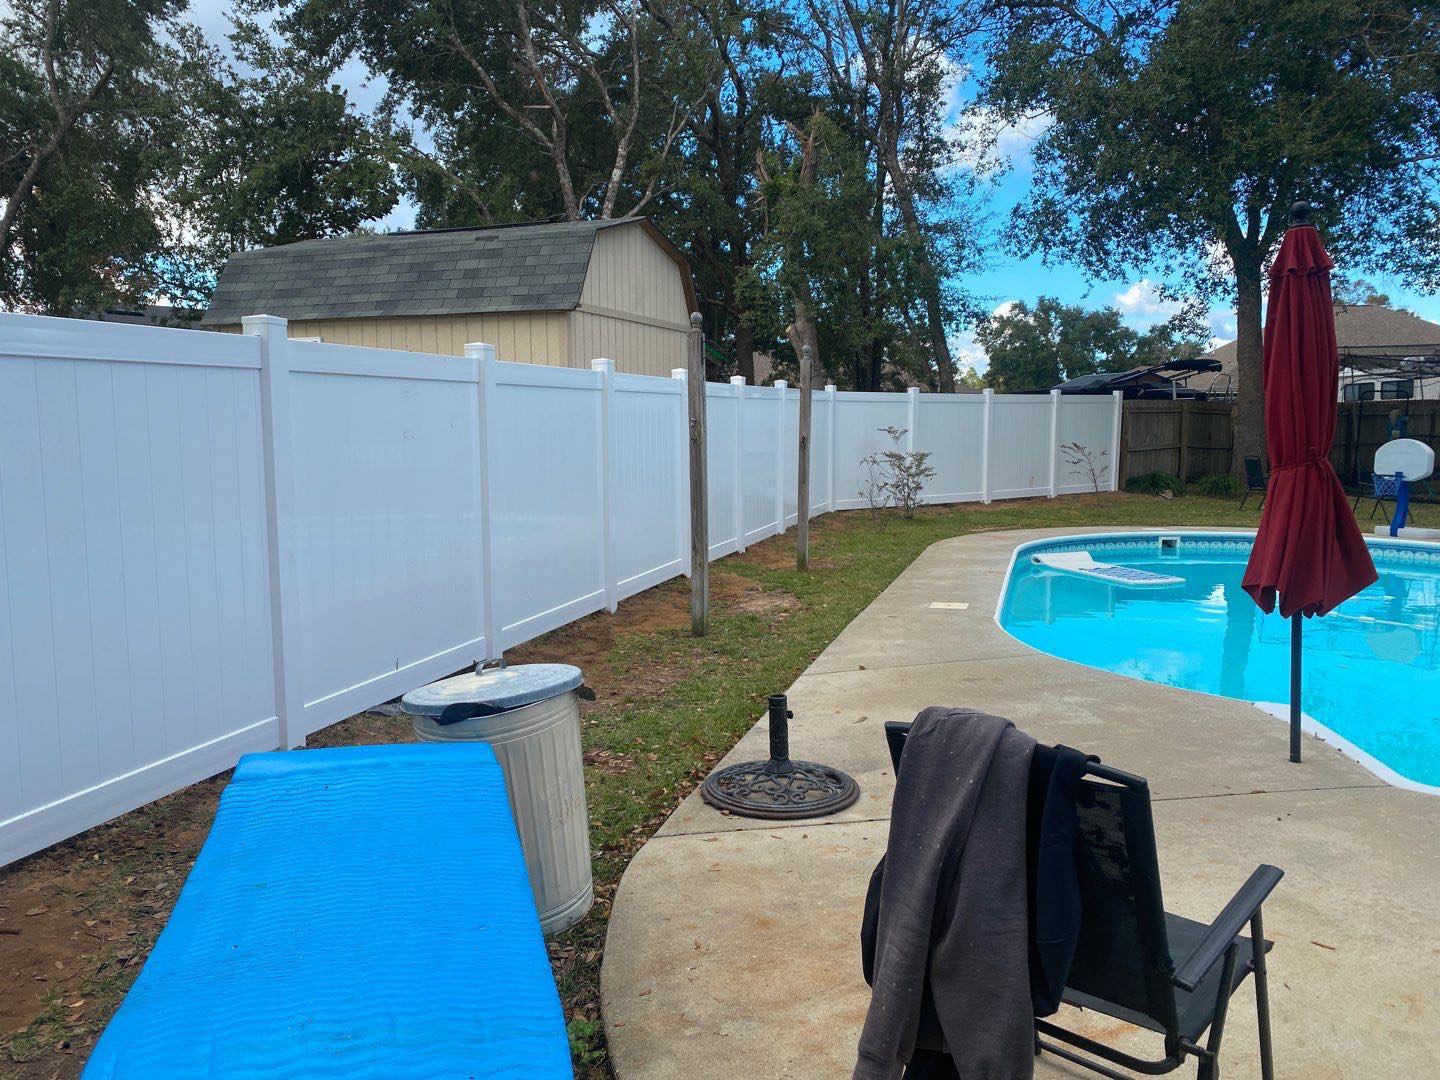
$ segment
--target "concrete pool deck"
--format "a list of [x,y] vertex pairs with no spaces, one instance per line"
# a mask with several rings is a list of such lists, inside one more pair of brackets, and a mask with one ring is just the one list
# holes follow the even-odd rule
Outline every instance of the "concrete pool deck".
[[[885,720],[908,720],[929,704],[968,705],[1006,716],[1038,739],[1073,744],[1150,779],[1167,909],[1208,922],[1259,862],[1273,862],[1287,873],[1266,908],[1277,1075],[1325,1078],[1440,1076],[1440,798],[1392,788],[1321,741],[1306,737],[1302,765],[1287,762],[1286,726],[1247,704],[1123,678],[1039,653],[1005,635],[992,618],[1011,553],[1019,542],[1085,530],[998,531],[951,539],[932,545],[841,633],[790,688],[792,755],[847,768],[862,786],[858,803],[832,818],[788,824],[725,817],[691,794],[630,863],[615,898],[602,971],[603,1010],[610,1053],[618,1080],[828,1080],[849,1075],[869,995],[860,973],[858,930],[867,880],[886,843],[893,780],[882,731]],[[1252,980],[1234,998],[1221,1057],[1223,1076],[1259,1076]],[[1153,1035],[1066,1007],[1058,1019],[1144,1054],[1158,1048]],[[725,763],[766,756],[763,721],[736,745]],[[1046,1054],[1036,1063],[1038,1077],[1094,1076]],[[969,607],[930,608],[936,600]]]

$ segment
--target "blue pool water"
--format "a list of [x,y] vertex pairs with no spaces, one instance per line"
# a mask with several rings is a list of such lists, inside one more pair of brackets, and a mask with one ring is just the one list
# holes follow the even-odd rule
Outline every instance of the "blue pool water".
[[[997,617],[1005,631],[1038,650],[1096,668],[1158,683],[1259,703],[1287,703],[1289,696],[1290,625],[1276,613],[1265,617],[1239,586],[1252,542],[1247,534],[1181,534],[1177,550],[1161,549],[1157,533],[1065,538],[1023,546],[1017,553]],[[1305,621],[1302,712],[1374,761],[1365,762],[1382,775],[1440,791],[1440,546],[1372,542],[1379,581],[1325,617]],[[1044,569],[1030,560],[1036,552],[1087,550],[1098,561],[1182,577],[1184,585],[1154,589],[1126,588]]]

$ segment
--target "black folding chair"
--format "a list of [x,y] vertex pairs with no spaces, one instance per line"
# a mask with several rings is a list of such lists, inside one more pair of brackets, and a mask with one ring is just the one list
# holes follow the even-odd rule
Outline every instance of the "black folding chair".
[[[1274,1080],[1265,954],[1273,944],[1264,939],[1261,906],[1284,874],[1277,867],[1262,864],[1209,925],[1164,912],[1147,780],[1093,761],[1079,787],[1080,850],[1077,854],[1082,900],[1081,933],[1063,998],[1066,1003],[1132,1023],[1163,1036],[1163,1058],[1141,1059],[1037,1017],[1036,1054],[1044,1050],[1115,1080],[1128,1079],[1105,1065],[1106,1061],[1149,1076],[1170,1073],[1192,1057],[1198,1060],[1197,1080],[1216,1080],[1229,1000],[1250,972],[1255,974],[1262,1078]],[[886,737],[897,776],[909,723],[886,722]],[[1031,820],[1026,827],[1037,830],[1040,822]]]
[[1259,509],[1263,509],[1267,490],[1269,477],[1260,458],[1253,456],[1246,456],[1243,460],[1245,489],[1239,509],[1243,509],[1251,494],[1258,491],[1260,495]]

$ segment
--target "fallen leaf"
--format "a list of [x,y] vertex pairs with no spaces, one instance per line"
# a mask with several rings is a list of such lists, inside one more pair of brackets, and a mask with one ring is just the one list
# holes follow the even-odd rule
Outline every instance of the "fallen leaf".
[[46,913],[49,909],[45,906],[37,906],[31,908],[24,913],[27,917],[37,916]]

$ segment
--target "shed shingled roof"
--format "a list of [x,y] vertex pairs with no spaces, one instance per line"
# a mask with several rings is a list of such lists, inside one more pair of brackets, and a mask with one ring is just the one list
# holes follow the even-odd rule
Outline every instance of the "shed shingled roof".
[[597,230],[643,220],[632,218],[357,236],[308,241],[235,253],[225,263],[202,325],[237,325],[243,316],[264,313],[294,320],[569,310],[579,304]]

